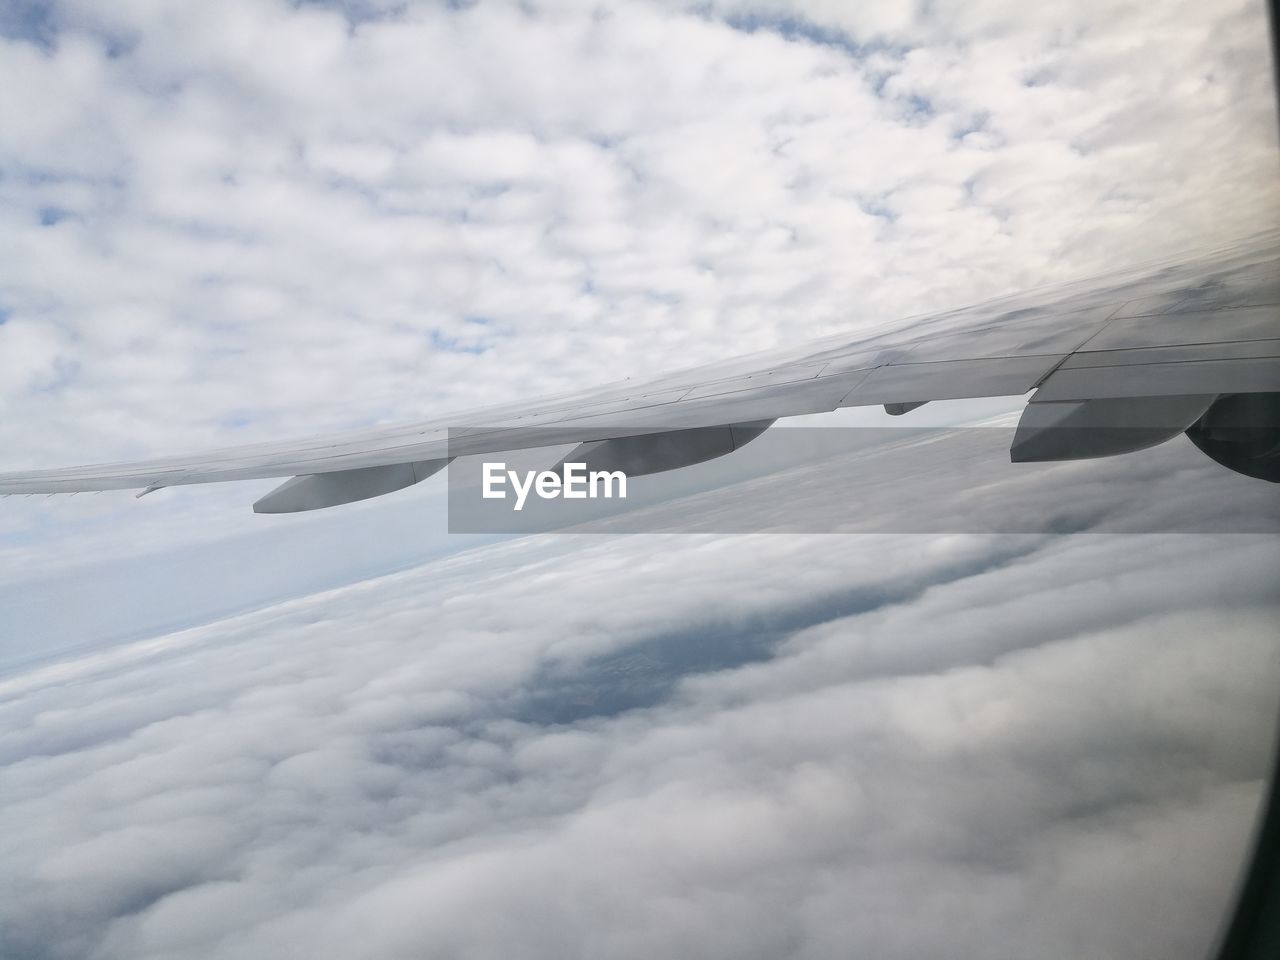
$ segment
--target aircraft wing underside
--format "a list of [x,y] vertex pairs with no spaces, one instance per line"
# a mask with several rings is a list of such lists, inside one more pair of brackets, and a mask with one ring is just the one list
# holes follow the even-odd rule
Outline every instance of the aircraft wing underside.
[[262,444],[145,461],[0,474],[0,495],[141,488],[271,477],[296,477],[258,503],[261,512],[285,512],[365,499],[418,482],[443,468],[451,458],[556,444],[614,442],[630,457],[643,459],[661,434],[667,458],[652,469],[665,469],[731,450],[778,418],[831,411],[839,407],[881,405],[896,414],[933,400],[1022,395],[1034,390],[1013,445],[1013,460],[1071,459],[1128,452],[1187,431],[1199,448],[1234,470],[1264,479],[1279,480],[1280,412],[1280,234],[1269,234],[1220,250],[1196,261],[1171,263],[905,320],[867,335],[836,337],[675,373],[646,383],[625,382],[554,398],[466,411],[416,423],[282,443]]

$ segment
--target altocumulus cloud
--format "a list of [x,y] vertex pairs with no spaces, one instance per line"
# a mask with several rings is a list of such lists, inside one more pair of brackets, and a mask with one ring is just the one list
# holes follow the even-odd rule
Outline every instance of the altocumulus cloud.
[[0,689],[0,791],[4,796],[2,919],[7,957],[329,956],[717,957],[1130,956],[1200,957],[1212,941],[1246,847],[1265,772],[1275,703],[1275,538],[1246,536],[762,537],[551,538],[496,546],[242,617],[13,676]]

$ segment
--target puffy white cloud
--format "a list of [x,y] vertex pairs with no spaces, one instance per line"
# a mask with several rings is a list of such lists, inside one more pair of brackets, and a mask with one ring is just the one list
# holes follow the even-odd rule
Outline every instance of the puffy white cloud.
[[1239,536],[570,538],[510,543],[223,622],[15,675],[0,685],[0,786],[5,796],[3,915],[8,947],[20,956],[606,956],[845,957],[852,948],[879,956],[1204,954],[1227,907],[1266,769],[1275,692],[1273,538]]

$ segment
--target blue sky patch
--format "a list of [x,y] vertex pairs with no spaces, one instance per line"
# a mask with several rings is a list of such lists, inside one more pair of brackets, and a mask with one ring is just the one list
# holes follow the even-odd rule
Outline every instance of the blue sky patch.
[[40,224],[46,227],[55,225],[70,216],[69,212],[61,208],[54,206],[42,206],[39,210],[38,215]]
[[484,354],[489,348],[485,345],[476,343],[467,343],[446,335],[434,328],[430,333],[430,341],[433,349],[454,353],[462,353],[474,355]]
[[0,4],[0,37],[29,42],[48,50],[53,48],[56,42],[57,32],[52,5],[42,0],[7,0]]
[[896,222],[898,215],[881,197],[875,199],[859,199],[859,207],[863,213],[882,219],[890,223]]
[[984,111],[973,115],[952,131],[951,136],[954,141],[962,141],[968,134],[984,131],[991,115]]
[[904,99],[907,119],[915,121],[928,121],[936,115],[936,110],[932,102],[928,98],[913,94]]
[[847,54],[852,58],[860,60],[878,52],[901,56],[911,49],[907,46],[890,44],[880,41],[860,43],[843,31],[824,26],[798,16],[773,15],[766,13],[749,12],[725,17],[724,22],[733,29],[745,33],[768,32],[775,34],[790,42],[802,41],[839,50]]

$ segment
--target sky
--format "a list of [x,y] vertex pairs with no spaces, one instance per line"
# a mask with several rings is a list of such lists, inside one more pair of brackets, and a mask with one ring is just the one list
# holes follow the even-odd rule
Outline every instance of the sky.
[[[1028,955],[1202,955],[1228,897],[1266,770],[1277,674],[1274,538],[1223,533],[1066,536],[860,530],[847,535],[539,536],[503,543],[448,535],[441,477],[387,498],[313,515],[261,517],[248,508],[273,482],[90,496],[0,499],[0,952],[20,957],[313,956],[833,956]],[[0,5],[0,469],[12,470],[152,456],[403,420],[680,368],[1218,245],[1278,223],[1276,111],[1261,3],[875,4],[736,2],[505,3],[19,2]],[[1131,497],[1169,464],[1156,507],[1198,509],[1194,453],[1181,439],[1109,474]],[[891,496],[895,475],[868,462],[843,475],[801,464],[809,494]],[[995,472],[979,487],[997,507],[1026,493]],[[1015,410],[1018,400],[951,408],[960,420]],[[764,510],[775,492],[746,486],[733,495]],[[1204,504],[1249,482],[1224,473]]]

